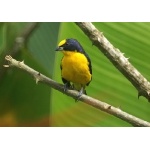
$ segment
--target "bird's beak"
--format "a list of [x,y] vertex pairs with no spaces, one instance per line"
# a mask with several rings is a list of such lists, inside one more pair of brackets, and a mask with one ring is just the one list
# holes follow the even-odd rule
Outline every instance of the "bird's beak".
[[63,47],[57,47],[55,51],[62,51],[63,49]]

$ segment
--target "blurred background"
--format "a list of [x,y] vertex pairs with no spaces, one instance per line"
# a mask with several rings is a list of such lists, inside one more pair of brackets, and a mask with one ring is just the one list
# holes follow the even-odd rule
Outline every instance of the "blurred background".
[[[43,84],[36,85],[35,80],[28,74],[16,68],[4,68],[3,65],[8,63],[3,59],[6,55],[10,54],[16,59],[21,61],[24,60],[25,64],[53,79],[60,83],[62,83],[61,79],[60,62],[63,55],[59,52],[55,52],[55,49],[60,40],[67,38],[74,38],[78,40],[89,55],[92,62],[93,76],[92,81],[87,88],[88,95],[110,104],[116,107],[120,107],[124,111],[142,119],[150,122],[150,104],[143,96],[138,100],[137,96],[138,94],[136,90],[131,84],[110,62],[91,42],[78,26],[71,22],[43,22],[39,23],[17,22],[8,22],[4,23],[0,23],[0,126],[39,126],[82,127],[130,127],[130,124],[113,116],[101,111],[81,102],[75,103],[73,99]],[[129,60],[141,73],[145,77],[150,81],[150,73],[149,69],[150,57],[150,33],[150,23],[145,23],[137,22],[133,23],[123,22],[122,23],[116,22],[98,22],[93,23],[115,47],[121,50]]]

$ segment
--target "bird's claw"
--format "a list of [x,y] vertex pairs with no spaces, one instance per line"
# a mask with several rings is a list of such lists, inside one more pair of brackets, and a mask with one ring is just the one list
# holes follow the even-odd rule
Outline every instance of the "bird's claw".
[[79,99],[82,95],[84,92],[84,88],[82,87],[78,94],[76,100],[75,98],[75,102],[79,101]]
[[66,92],[70,87],[70,82],[69,84],[68,82],[64,84],[64,92]]

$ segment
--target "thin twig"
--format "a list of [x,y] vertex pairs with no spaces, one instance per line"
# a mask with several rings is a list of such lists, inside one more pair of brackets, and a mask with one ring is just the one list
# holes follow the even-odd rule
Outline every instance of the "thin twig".
[[[4,64],[5,59],[4,58],[5,56],[9,54],[10,55],[14,57],[26,43],[29,38],[29,37],[38,26],[38,23],[36,22],[32,22],[34,23],[28,23],[27,25],[21,33],[16,37],[15,42],[12,48],[11,49],[11,50],[4,51],[2,55],[1,53],[1,58],[3,58],[0,62],[0,64]],[[0,78],[3,76],[6,70],[4,69],[2,65],[0,65]]]
[[[116,108],[106,103],[99,100],[93,98],[89,96],[87,96],[83,94],[79,99],[80,101],[90,105],[96,108],[106,112],[119,118],[133,125],[134,126],[149,126],[150,128],[150,123],[141,119],[138,118],[125,112],[118,108]],[[21,62],[14,59],[10,56],[6,56],[5,58],[8,62],[8,65],[4,65],[4,67],[11,67],[13,66],[21,69],[27,72],[35,78],[37,84],[39,82],[46,84],[51,87],[63,93],[76,99],[78,95],[78,92],[74,90],[67,90],[65,93],[64,88],[65,87],[61,84],[60,84],[53,80],[38,72],[26,65],[25,65],[23,61]]]
[[13,56],[14,55],[20,50],[20,48],[26,44],[30,36],[33,32],[38,26],[38,23],[36,22],[31,23],[27,24],[27,25],[21,33],[16,39],[13,47],[10,54],[11,55]]
[[86,22],[77,22],[76,24],[80,27],[82,31],[86,34],[91,41],[92,41],[93,45],[97,46],[102,53],[106,56],[121,73],[127,78],[138,91],[138,97],[141,96],[143,96],[148,99],[149,103],[150,101],[150,81],[149,83],[145,77],[129,62],[128,58],[124,57],[124,54],[120,52],[120,50],[119,49],[114,47],[105,37],[102,32],[99,31],[92,23]]

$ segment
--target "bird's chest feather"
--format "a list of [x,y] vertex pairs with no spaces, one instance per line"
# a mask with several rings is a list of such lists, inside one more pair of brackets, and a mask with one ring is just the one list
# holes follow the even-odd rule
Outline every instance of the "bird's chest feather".
[[87,59],[83,54],[79,53],[71,53],[68,55],[64,55],[64,56],[61,63],[62,67],[62,77],[69,81],[73,82],[74,83],[86,84],[87,83],[91,80],[91,75],[89,71],[89,63]]

